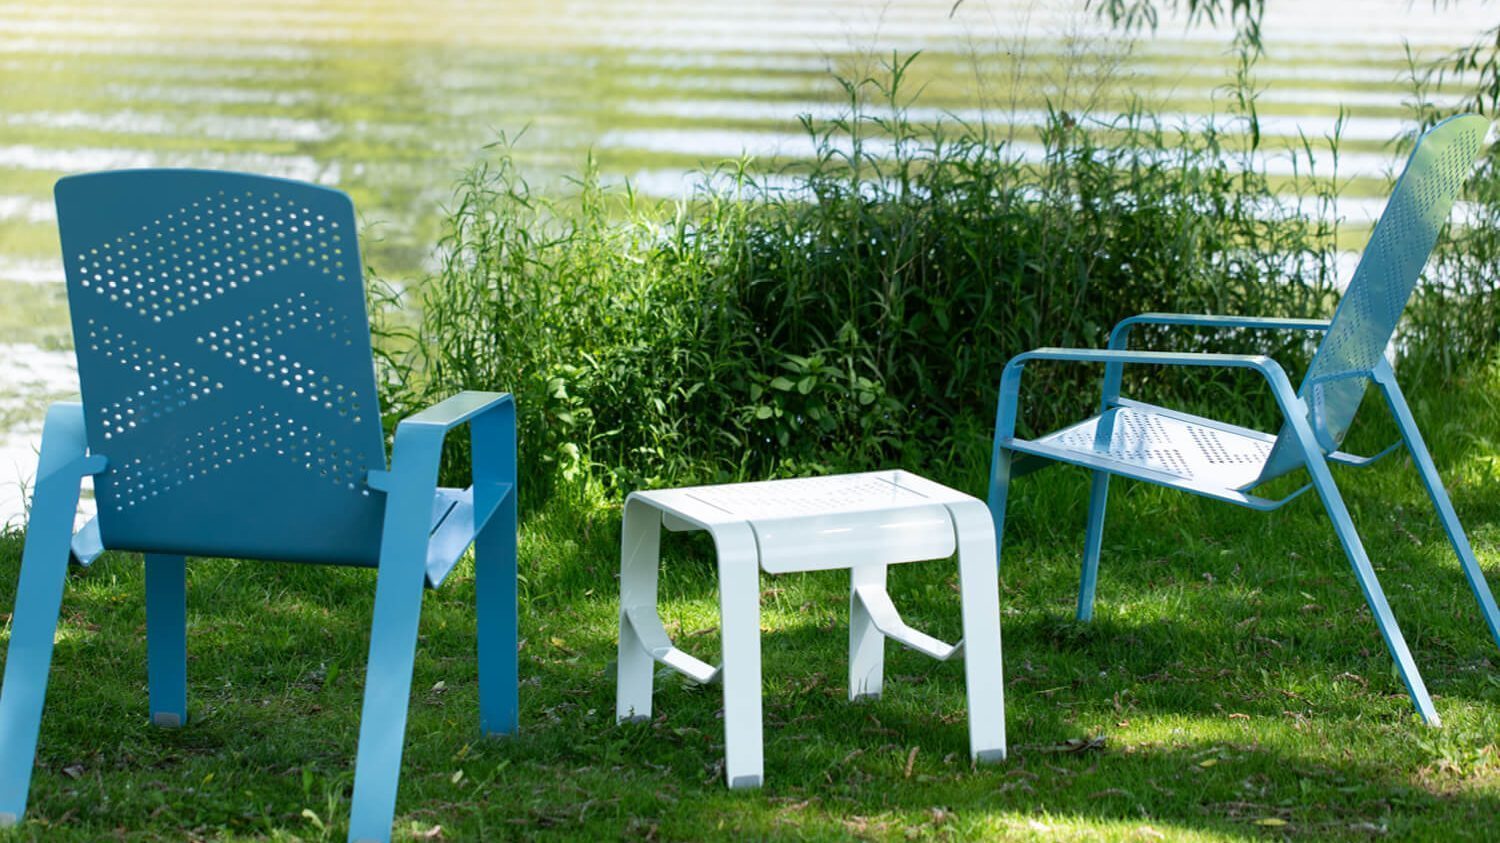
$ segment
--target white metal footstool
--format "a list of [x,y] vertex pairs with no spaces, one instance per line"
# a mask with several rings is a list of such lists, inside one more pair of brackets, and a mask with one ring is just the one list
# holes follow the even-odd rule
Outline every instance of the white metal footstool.
[[[702,683],[723,680],[726,778],[731,788],[758,787],[763,781],[759,606],[759,574],[848,568],[851,572],[849,699],[881,695],[885,637],[943,661],[962,654],[965,664],[971,757],[977,761],[1002,761],[1006,752],[996,554],[992,517],[982,501],[916,475],[900,470],[835,476],[631,493],[625,504],[621,556],[621,600],[617,686],[617,721],[650,718],[656,661]],[[716,669],[673,646],[657,613],[659,542],[662,526],[674,531],[707,530],[712,534],[718,556],[723,664]],[[958,551],[964,641],[951,646],[905,625],[886,592],[886,571],[889,564],[947,558]]]

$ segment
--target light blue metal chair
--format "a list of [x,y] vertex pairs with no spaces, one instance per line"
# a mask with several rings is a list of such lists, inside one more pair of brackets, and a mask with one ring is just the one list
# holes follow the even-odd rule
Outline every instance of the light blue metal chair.
[[[1312,487],[1321,498],[1382,635],[1420,715],[1431,725],[1440,721],[1329,470],[1329,463],[1364,466],[1389,453],[1401,442],[1372,457],[1357,457],[1338,450],[1372,381],[1383,395],[1464,570],[1493,638],[1500,644],[1500,613],[1384,353],[1398,321],[1489,128],[1487,119],[1467,114],[1443,121],[1422,136],[1395,188],[1332,320],[1314,320],[1147,313],[1126,319],[1114,327],[1107,350],[1038,349],[1015,356],[1001,377],[989,494],[997,541],[1001,538],[1010,480],[1032,467],[1056,460],[1092,469],[1093,480],[1077,610],[1079,620],[1091,619],[1109,479],[1114,473],[1258,510],[1273,510]],[[1256,372],[1268,382],[1284,421],[1277,436],[1132,400],[1120,395],[1124,365],[1154,365],[1245,368]],[[1267,356],[1127,351],[1130,330],[1142,324],[1325,333],[1299,390],[1294,390],[1281,366]],[[1025,364],[1033,360],[1087,362],[1105,367],[1099,416],[1031,441],[1015,438],[1018,398]],[[1306,467],[1312,481],[1286,497],[1273,501],[1252,493],[1256,486]]]
[[[150,717],[158,726],[177,727],[186,723],[185,556],[230,557],[375,567],[378,571],[349,839],[388,841],[394,812],[423,588],[440,584],[472,543],[475,549],[481,730],[488,734],[512,733],[517,726],[516,453],[514,406],[509,395],[465,392],[399,422],[387,470],[353,207],[346,194],[318,186],[251,175],[188,170],[140,170],[64,177],[55,190],[83,402],[54,404],[47,413],[0,697],[0,826],[19,822],[26,804],[66,569],[71,555],[86,565],[106,548],[145,554]],[[472,487],[460,490],[437,486],[445,435],[466,423],[472,436]],[[92,476],[99,515],[73,536],[80,481]]]

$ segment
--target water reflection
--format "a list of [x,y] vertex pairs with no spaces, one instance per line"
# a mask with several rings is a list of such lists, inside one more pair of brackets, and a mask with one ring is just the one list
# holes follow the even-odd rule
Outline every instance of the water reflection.
[[[1034,132],[1047,96],[1063,96],[1080,82],[1081,54],[1100,52],[1133,75],[1125,93],[1147,93],[1175,119],[1193,120],[1215,100],[1230,63],[1227,34],[1163,23],[1160,37],[1128,54],[1117,37],[1081,11],[1082,1],[966,0],[952,16],[953,0],[431,0],[334,0],[225,4],[181,0],[0,2],[0,275],[11,324],[33,324],[0,350],[0,522],[18,513],[44,401],[76,389],[69,352],[42,346],[66,336],[50,189],[58,175],[120,167],[192,166],[244,170],[338,185],[353,194],[367,221],[382,223],[368,253],[384,274],[400,278],[418,272],[436,235],[435,210],[449,195],[453,176],[495,135],[529,127],[521,149],[540,184],[577,169],[588,149],[594,149],[606,177],[658,196],[679,195],[699,162],[753,155],[799,157],[811,152],[797,115],[835,116],[839,99],[829,68],[852,69],[894,49],[926,51],[913,72],[926,91],[914,119],[986,119],[1015,131],[1014,153],[1035,156]],[[1327,0],[1269,4],[1261,130],[1272,140],[1325,134],[1338,105],[1351,107],[1342,176],[1380,180],[1392,164],[1384,142],[1403,128],[1402,41],[1428,54],[1464,43],[1488,22],[1405,0]],[[1371,218],[1379,203],[1354,198],[1338,209],[1356,221]],[[1119,109],[1124,94],[1104,91],[1103,110]],[[1290,158],[1272,154],[1272,172],[1291,172]]]

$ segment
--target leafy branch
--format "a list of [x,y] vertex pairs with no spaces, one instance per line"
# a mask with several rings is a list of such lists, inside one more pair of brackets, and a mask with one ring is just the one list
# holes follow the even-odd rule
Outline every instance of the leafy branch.
[[[1267,0],[1088,0],[1085,5],[1127,33],[1158,28],[1162,8],[1171,12],[1186,11],[1189,26],[1206,23],[1212,26],[1226,19],[1234,25],[1241,40],[1257,52],[1261,50],[1261,27]],[[1500,113],[1500,23],[1485,30],[1470,44],[1451,52],[1425,68],[1423,72],[1428,82],[1440,84],[1449,79],[1475,78],[1474,88],[1464,96],[1454,112],[1471,111],[1492,115]],[[1424,110],[1422,117],[1424,128],[1448,114],[1441,110]],[[1456,4],[1457,0],[1433,0],[1434,6],[1445,8]],[[950,11],[950,18],[962,6],[965,0],[957,0]]]

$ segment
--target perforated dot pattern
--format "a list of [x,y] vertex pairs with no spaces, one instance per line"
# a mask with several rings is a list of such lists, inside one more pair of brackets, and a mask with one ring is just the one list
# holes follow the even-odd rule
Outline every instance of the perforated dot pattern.
[[370,492],[359,485],[369,466],[362,461],[364,455],[294,418],[262,406],[251,412],[240,413],[194,434],[184,447],[160,450],[144,456],[134,456],[116,470],[116,480],[122,491],[111,503],[115,511],[122,512],[259,455],[274,455],[334,483],[367,496]]
[[1188,480],[1218,483],[1229,477],[1236,486],[1242,474],[1259,470],[1271,451],[1271,443],[1263,439],[1132,408],[1114,410],[1114,420],[1106,448],[1097,448],[1097,419],[1053,434],[1038,441],[1069,450],[1104,456],[1124,464],[1169,474]]
[[1244,447],[1239,447],[1240,442],[1227,443],[1221,431],[1201,426],[1188,426],[1189,434],[1205,460],[1212,465],[1236,465],[1257,464],[1263,461],[1269,449],[1260,443],[1251,442]]
[[274,191],[268,195],[249,190],[232,193],[222,190],[77,254],[77,265],[83,270],[79,284],[127,310],[160,322],[293,265],[317,271],[343,282],[349,280],[340,223],[295,202]]
[[320,334],[331,344],[353,346],[356,337],[348,314],[328,308],[305,291],[298,291],[287,298],[227,323],[198,337],[196,342],[210,351],[306,400],[344,416],[352,415],[355,423],[360,423],[363,405],[348,387],[310,365],[278,352],[274,341],[296,330]]
[[108,440],[166,415],[223,388],[223,384],[137,340],[120,335],[110,326],[91,318],[87,322],[87,349],[122,366],[121,376],[145,384],[131,391],[121,400],[110,403],[102,409],[103,438]]

